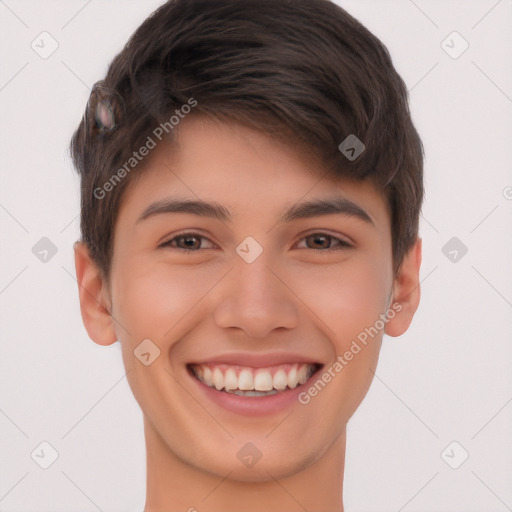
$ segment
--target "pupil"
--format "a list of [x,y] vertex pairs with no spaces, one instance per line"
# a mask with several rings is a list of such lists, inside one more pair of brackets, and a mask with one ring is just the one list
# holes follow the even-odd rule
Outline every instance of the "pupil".
[[[317,244],[318,247],[318,245],[322,247],[327,247],[329,246],[328,237],[324,236],[316,236],[312,238],[316,241],[319,241],[320,239],[320,244]],[[321,240],[325,241],[324,242],[323,244]]]
[[188,247],[194,247],[194,245],[195,237],[186,237],[185,239],[184,237],[185,245]]

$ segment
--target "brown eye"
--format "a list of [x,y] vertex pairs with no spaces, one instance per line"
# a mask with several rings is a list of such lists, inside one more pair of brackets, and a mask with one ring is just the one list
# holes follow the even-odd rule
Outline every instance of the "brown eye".
[[184,250],[188,252],[197,251],[206,248],[212,248],[207,246],[205,248],[203,242],[209,242],[213,247],[213,244],[205,237],[195,233],[182,233],[184,234],[177,235],[167,241],[160,244],[159,248],[166,248],[179,249]]
[[192,235],[183,235],[175,238],[178,247],[184,249],[191,249],[193,250],[201,248],[201,242],[200,238]]
[[[336,245],[338,249],[351,247],[351,244],[343,240],[333,236],[321,233],[314,233],[302,239],[306,241],[306,248],[310,249],[327,250],[335,250]],[[331,244],[334,240],[336,242],[333,247]]]
[[330,237],[323,235],[312,235],[306,238],[306,240],[310,242],[311,242],[311,244],[310,248],[328,249],[330,247],[331,237]]

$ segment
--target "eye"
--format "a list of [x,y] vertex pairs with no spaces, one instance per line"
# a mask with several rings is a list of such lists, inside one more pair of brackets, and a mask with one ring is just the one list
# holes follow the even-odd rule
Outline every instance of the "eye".
[[[170,248],[183,250],[187,252],[196,252],[202,249],[213,248],[216,246],[205,237],[197,233],[189,232],[185,232],[177,235],[159,245],[160,248],[170,247]],[[353,245],[344,240],[325,233],[314,233],[302,239],[306,244],[306,249],[315,249],[323,251],[339,250],[340,249],[353,247]],[[204,247],[201,241],[207,241],[212,245],[209,247]],[[332,241],[336,242],[333,248]]]
[[[198,251],[196,250],[204,249],[201,242],[204,240],[209,240],[203,236],[196,233],[191,232],[187,232],[175,236],[159,245],[160,249],[161,248],[169,247],[184,250],[188,252]],[[215,244],[209,242],[213,245]]]
[[[314,233],[302,239],[306,241],[307,248],[323,250],[336,250],[353,247],[351,244],[344,240],[324,233]],[[332,241],[336,241],[337,243],[335,247],[330,246]],[[311,245],[307,244],[311,241]]]

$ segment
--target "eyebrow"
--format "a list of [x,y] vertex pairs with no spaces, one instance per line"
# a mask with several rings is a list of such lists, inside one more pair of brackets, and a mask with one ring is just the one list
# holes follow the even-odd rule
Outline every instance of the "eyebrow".
[[[347,198],[339,197],[323,199],[310,201],[298,204],[293,206],[284,212],[279,218],[279,222],[283,223],[288,223],[298,219],[302,219],[331,214],[339,214],[357,218],[369,224],[375,225],[369,214],[360,206]],[[170,197],[153,203],[147,207],[137,220],[136,224],[156,215],[176,213],[187,213],[205,217],[212,218],[227,222],[231,221],[231,214],[226,208],[219,204],[214,202],[207,202],[200,200],[190,200],[174,198]]]

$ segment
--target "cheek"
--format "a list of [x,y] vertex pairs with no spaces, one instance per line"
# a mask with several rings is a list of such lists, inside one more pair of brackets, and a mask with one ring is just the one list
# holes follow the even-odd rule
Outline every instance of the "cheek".
[[322,370],[327,373],[330,369],[329,383],[321,394],[326,407],[331,404],[334,424],[339,425],[346,423],[360,404],[369,389],[378,360],[381,345],[383,328],[381,316],[386,310],[390,284],[386,263],[360,259],[333,267],[322,275],[317,273],[314,280],[315,296],[311,295],[310,303],[314,311],[328,328],[325,333],[331,341],[333,350],[331,362]]
[[333,341],[338,354],[347,349],[353,339],[357,338],[358,334],[366,328],[372,326],[379,319],[379,315],[385,312],[390,287],[387,273],[380,262],[375,264],[363,259],[354,260],[326,266],[310,273],[306,272],[301,273],[301,282],[299,295],[321,321],[319,325],[324,327],[326,336]]
[[172,330],[179,329],[182,319],[186,324],[186,317],[195,308],[202,297],[206,295],[216,280],[216,272],[205,267],[186,268],[174,265],[169,265],[162,262],[149,262],[142,259],[133,258],[125,261],[117,267],[115,277],[116,285],[113,289],[113,314],[117,316],[129,332],[134,341],[149,338],[153,340],[160,346],[168,339],[173,339]]
[[[149,261],[142,258],[126,258],[118,264],[113,275],[113,314],[122,326],[117,328],[118,338],[121,342],[121,346],[125,368],[129,372],[128,379],[133,393],[141,407],[151,418],[157,418],[162,410],[170,410],[177,405],[169,402],[169,392],[174,382],[169,374],[174,374],[175,369],[170,363],[168,355],[170,350],[176,350],[180,341],[204,312],[201,300],[208,292],[218,279],[213,269],[186,268],[162,262]],[[147,366],[141,363],[134,351],[140,351],[139,346],[146,339],[150,339],[160,352],[156,358]],[[146,350],[153,357],[157,350],[150,344]]]

